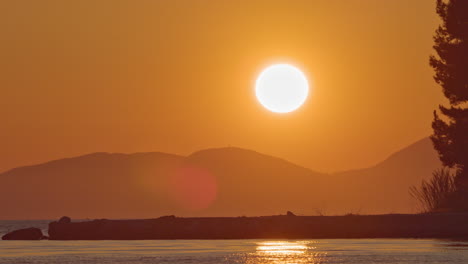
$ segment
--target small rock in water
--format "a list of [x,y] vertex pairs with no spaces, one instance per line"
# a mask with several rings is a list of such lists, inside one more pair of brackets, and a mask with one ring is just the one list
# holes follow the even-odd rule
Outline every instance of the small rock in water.
[[62,216],[64,217],[61,217],[59,221],[57,222],[61,224],[66,224],[71,223],[71,218],[67,216]]
[[26,229],[21,229],[10,232],[6,234],[2,237],[2,240],[38,240],[45,239],[45,237],[42,233],[42,231],[38,228],[24,228]]

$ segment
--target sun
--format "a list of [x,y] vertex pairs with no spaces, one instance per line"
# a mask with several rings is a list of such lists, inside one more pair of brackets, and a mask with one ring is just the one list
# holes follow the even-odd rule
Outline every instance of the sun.
[[309,86],[308,81],[304,73],[294,66],[287,64],[276,64],[268,67],[261,72],[256,81],[255,90],[256,96],[261,105],[270,111],[277,113],[288,113],[298,109],[307,99],[309,92]]

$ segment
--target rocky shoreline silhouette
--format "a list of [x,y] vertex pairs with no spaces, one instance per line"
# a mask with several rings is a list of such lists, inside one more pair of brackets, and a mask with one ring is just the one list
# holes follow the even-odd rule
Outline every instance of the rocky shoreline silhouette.
[[[464,213],[418,214],[358,215],[332,216],[297,216],[291,213],[285,215],[253,217],[210,217],[192,218],[169,216],[152,219],[118,220],[99,219],[87,221],[72,221],[67,217],[62,217],[59,221],[50,222],[48,232],[50,240],[129,240],[174,239],[294,239],[345,238],[468,238],[468,214]],[[2,239],[35,240],[48,238],[40,234],[32,236],[24,236],[24,231],[17,230],[5,235]]]

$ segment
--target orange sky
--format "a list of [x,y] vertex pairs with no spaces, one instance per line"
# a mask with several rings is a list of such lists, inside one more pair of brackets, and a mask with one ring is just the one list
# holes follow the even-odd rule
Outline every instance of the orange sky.
[[[402,0],[380,1],[373,0],[233,1],[224,0],[124,1],[110,0],[0,1],[0,171],[19,166],[98,151],[113,152],[135,152],[158,151],[183,154],[210,147],[237,146],[284,158],[301,165],[321,171],[331,171],[370,166],[397,150],[431,133],[432,110],[443,100],[441,91],[433,81],[427,57],[432,53],[432,35],[439,21],[435,13],[435,0]],[[306,104],[296,112],[284,115],[273,114],[261,107],[254,97],[253,82],[262,68],[274,62],[288,62],[299,66],[311,80],[313,90]]]

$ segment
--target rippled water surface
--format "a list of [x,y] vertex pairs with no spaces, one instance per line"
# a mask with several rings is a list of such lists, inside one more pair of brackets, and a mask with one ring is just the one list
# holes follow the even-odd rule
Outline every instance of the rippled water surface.
[[[0,241],[0,263],[170,263],[248,263],[252,264],[269,263],[403,263],[468,263],[468,241],[434,240],[386,239],[320,239],[303,241],[289,240],[158,240],[136,241]],[[0,224],[0,233],[10,228],[5,227],[4,220]],[[36,223],[39,228],[46,228],[46,221],[44,227]]]

